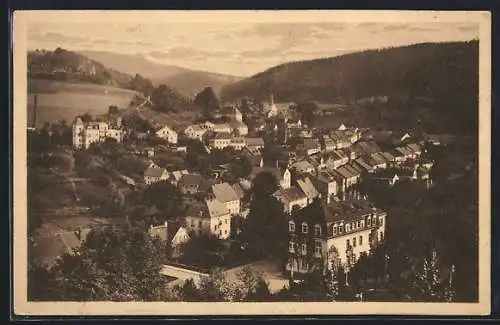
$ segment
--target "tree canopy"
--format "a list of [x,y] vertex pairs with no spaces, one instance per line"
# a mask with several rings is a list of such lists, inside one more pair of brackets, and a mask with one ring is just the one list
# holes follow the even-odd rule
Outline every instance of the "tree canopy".
[[205,87],[201,92],[197,94],[194,100],[194,104],[200,107],[202,114],[203,118],[207,118],[207,119],[212,117],[214,112],[220,108],[220,104],[218,99],[215,93],[211,87]]
[[[30,300],[41,300],[45,299],[65,301],[158,301],[163,299],[165,283],[160,273],[164,260],[166,248],[160,240],[152,237],[140,227],[132,227],[121,226],[92,230],[79,249],[72,254],[64,255],[53,268],[49,270],[33,269],[29,276],[30,294]],[[50,296],[46,293],[50,291]]]

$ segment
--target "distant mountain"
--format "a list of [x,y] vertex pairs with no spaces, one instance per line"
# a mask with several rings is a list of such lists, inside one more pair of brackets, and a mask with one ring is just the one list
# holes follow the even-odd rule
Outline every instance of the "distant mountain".
[[[60,81],[59,88],[63,88],[66,83],[108,85],[121,88],[134,90],[145,95],[151,95],[154,110],[165,112],[174,112],[191,111],[196,109],[190,99],[168,86],[154,87],[148,79],[118,71],[78,53],[59,48],[54,51],[32,51],[28,52],[28,71],[29,85],[46,85],[42,82],[31,82],[35,81],[53,80]],[[51,86],[44,86],[45,91],[51,91]],[[30,91],[34,91],[32,86]]]
[[477,123],[478,101],[478,69],[479,57],[478,40],[467,42],[439,43],[425,43],[408,46],[367,51],[328,58],[282,64],[250,77],[224,87],[221,92],[221,99],[232,100],[247,96],[260,100],[268,100],[272,92],[276,101],[314,101],[336,103],[346,103],[363,98],[371,98],[379,96],[417,98],[427,98],[433,103],[430,111],[438,114],[440,119],[452,118],[463,124],[463,128],[471,128]]
[[139,74],[144,77],[150,79],[155,85],[165,84],[186,96],[193,97],[199,92],[208,86],[212,87],[217,94],[222,87],[228,84],[236,82],[243,78],[234,76],[201,71],[191,70],[174,66],[156,63],[140,55],[130,55],[101,51],[80,51],[79,53],[87,57],[113,69],[132,75]]

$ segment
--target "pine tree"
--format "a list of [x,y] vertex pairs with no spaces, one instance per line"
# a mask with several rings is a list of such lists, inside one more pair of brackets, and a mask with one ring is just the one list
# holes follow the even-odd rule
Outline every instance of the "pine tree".
[[453,302],[455,299],[455,294],[456,296],[455,289],[454,277],[455,269],[455,265],[452,265],[451,269],[450,270],[450,274],[449,278],[448,283],[444,290],[444,300],[447,302]]
[[439,265],[437,257],[437,253],[435,249],[433,249],[431,256],[424,259],[423,267],[422,271],[417,273],[417,287],[420,291],[422,298],[427,301],[439,301],[441,298],[441,284],[439,280]]

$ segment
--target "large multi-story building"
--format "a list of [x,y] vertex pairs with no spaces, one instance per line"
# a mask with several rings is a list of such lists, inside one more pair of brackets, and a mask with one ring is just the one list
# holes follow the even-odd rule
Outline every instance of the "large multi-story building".
[[347,269],[355,264],[362,254],[368,254],[377,243],[384,240],[386,213],[374,207],[369,201],[349,199],[344,201],[333,201],[329,203],[317,198],[313,203],[301,210],[297,210],[289,216],[288,227],[289,232],[288,261],[285,271],[305,274],[312,272],[319,267],[342,266]]
[[189,210],[187,212],[185,220],[187,229],[196,235],[205,234],[211,234],[220,239],[225,239],[229,238],[231,229],[231,214],[224,204],[213,197],[207,197],[203,202],[199,202],[190,206]]
[[78,117],[73,124],[73,146],[77,149],[88,149],[92,143],[104,142],[106,139],[110,138],[114,139],[118,142],[122,142],[123,138],[123,129],[121,123],[121,119],[117,119],[112,123],[101,121],[92,121],[85,123]]

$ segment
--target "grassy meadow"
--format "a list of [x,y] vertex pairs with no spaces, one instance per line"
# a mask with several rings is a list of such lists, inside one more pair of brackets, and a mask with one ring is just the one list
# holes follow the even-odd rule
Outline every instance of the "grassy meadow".
[[86,113],[93,114],[101,114],[105,113],[110,105],[114,105],[122,108],[127,107],[136,93],[135,91],[108,86],[91,84],[71,83],[57,81],[38,79],[28,79],[28,125],[32,125],[33,121],[34,95],[37,94],[37,104],[38,110],[36,124],[37,127],[41,127],[45,122],[54,123],[64,119],[70,124],[77,115]]

